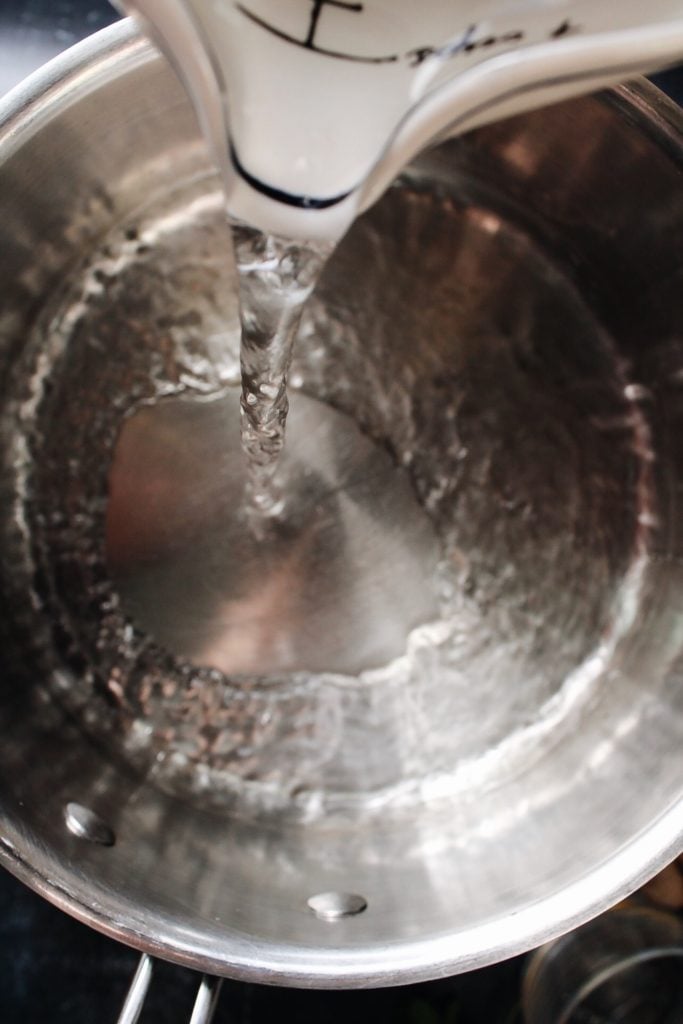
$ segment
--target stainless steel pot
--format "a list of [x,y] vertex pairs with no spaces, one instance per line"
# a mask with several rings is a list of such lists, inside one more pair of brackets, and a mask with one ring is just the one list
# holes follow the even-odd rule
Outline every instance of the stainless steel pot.
[[219,974],[309,987],[379,985],[431,978],[486,964],[541,943],[605,909],[681,851],[683,768],[681,516],[683,373],[681,115],[644,83],[508,121],[444,144],[421,157],[347,236],[326,270],[303,325],[292,375],[292,417],[286,478],[291,500],[284,528],[256,544],[238,513],[242,467],[235,444],[236,299],[219,188],[185,98],[163,61],[125,25],[105,31],[56,61],[5,105],[0,136],[0,379],[2,616],[0,852],[7,868],[68,912],[132,946]]

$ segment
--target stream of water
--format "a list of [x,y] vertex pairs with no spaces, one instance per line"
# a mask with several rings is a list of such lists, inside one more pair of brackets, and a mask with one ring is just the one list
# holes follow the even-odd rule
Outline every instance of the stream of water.
[[294,343],[304,306],[333,248],[332,244],[298,242],[269,235],[234,220],[231,224],[236,264],[238,272],[241,328],[241,440],[248,467],[245,510],[256,531],[283,512],[285,497],[277,478],[278,461],[284,444],[288,409],[287,378]]

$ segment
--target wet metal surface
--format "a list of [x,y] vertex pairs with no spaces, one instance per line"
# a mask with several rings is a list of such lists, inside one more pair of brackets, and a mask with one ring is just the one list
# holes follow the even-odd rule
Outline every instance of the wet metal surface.
[[[240,801],[244,779],[252,801],[293,809],[390,797],[397,785],[419,801],[425,786],[444,792],[466,764],[469,787],[478,762],[503,742],[509,755],[528,754],[527,730],[543,734],[589,693],[638,601],[648,532],[654,517],[648,428],[609,338],[590,316],[575,290],[523,237],[491,216],[434,194],[423,179],[396,189],[355,230],[333,259],[302,327],[292,372],[292,423],[281,483],[286,510],[265,537],[254,538],[244,513],[245,466],[239,443],[235,301],[219,195],[196,184],[106,241],[106,252],[38,332],[28,394],[19,407],[11,445],[29,456],[18,460],[17,492],[33,492],[22,514],[37,565],[31,586],[89,669],[63,696],[93,717],[100,702],[110,738],[150,762],[167,787],[191,792],[209,774],[211,803]],[[62,349],[43,375],[44,343]],[[21,427],[28,408],[35,409],[29,437]],[[524,299],[509,309],[510,292]]]

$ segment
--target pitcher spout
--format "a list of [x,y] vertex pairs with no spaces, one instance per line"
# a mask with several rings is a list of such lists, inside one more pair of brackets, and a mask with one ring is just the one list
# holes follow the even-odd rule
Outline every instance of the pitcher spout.
[[171,60],[194,103],[203,130],[223,176],[228,212],[260,229],[295,238],[338,238],[361,210],[374,201],[415,153],[435,140],[507,116],[593,90],[676,61],[683,52],[683,14],[679,0],[651,0],[645,11],[639,0],[622,0],[617,9],[609,0],[575,0],[551,4],[544,0],[470,0],[465,4],[428,0],[417,10],[407,0],[123,0],[118,5],[135,15]]

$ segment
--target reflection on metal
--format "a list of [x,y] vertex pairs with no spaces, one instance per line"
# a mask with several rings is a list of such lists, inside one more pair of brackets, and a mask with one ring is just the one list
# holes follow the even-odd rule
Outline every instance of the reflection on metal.
[[142,1011],[152,977],[153,961],[149,955],[142,954],[118,1019],[118,1024],[136,1024]]
[[333,892],[326,892],[309,897],[307,902],[309,907],[321,920],[336,921],[349,916],[354,916],[364,911],[367,907],[367,900],[362,896],[355,893]]
[[[142,954],[121,1011],[117,1024],[136,1024],[143,1010],[151,980],[154,962],[148,954]],[[208,975],[202,975],[189,1024],[211,1024],[216,1010],[223,979]]]
[[79,838],[104,846],[113,846],[115,842],[115,835],[113,831],[102,818],[90,809],[75,802],[68,802],[64,810],[65,824],[71,833]]
[[212,976],[204,975],[202,978],[191,1017],[190,1024],[211,1024],[217,1005],[223,980]]

